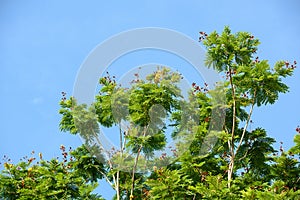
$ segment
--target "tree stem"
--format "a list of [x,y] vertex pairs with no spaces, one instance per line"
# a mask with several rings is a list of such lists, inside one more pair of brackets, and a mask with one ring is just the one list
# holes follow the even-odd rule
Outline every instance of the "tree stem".
[[245,125],[243,129],[243,132],[239,143],[237,147],[236,152],[236,154],[239,149],[243,141],[243,139],[244,137],[249,124],[253,111],[253,110],[255,103],[256,92],[254,92],[253,98],[253,102],[252,102],[248,117]]
[[[141,144],[137,152],[137,156],[136,156],[132,172],[132,183],[130,196],[130,200],[134,199],[133,198],[133,194],[135,185],[134,180],[135,182],[135,174],[136,170],[139,157],[141,151],[143,147],[143,145]],[[146,135],[146,133],[148,129],[149,125],[148,125],[144,127],[143,133],[143,137],[147,136]]]
[[229,74],[230,82],[232,93],[233,104],[232,107],[233,107],[232,121],[231,137],[230,144],[230,152],[231,156],[229,165],[228,174],[228,188],[232,187],[231,186],[231,182],[234,166],[235,159],[234,144],[234,134],[235,130],[236,114],[236,102],[235,93],[235,89],[232,78],[232,71],[230,67],[229,68]]
[[138,156],[136,156],[133,168],[132,175],[132,183],[131,187],[130,200],[134,199],[133,198],[133,194],[135,185],[134,180],[135,182],[135,174],[138,161],[140,153],[142,149],[142,144],[138,150],[137,155]]

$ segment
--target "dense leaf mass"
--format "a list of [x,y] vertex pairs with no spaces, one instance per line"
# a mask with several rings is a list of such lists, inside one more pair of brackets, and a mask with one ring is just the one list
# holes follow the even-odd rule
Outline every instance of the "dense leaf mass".
[[[261,106],[276,103],[280,94],[288,92],[289,88],[282,80],[292,75],[298,62],[279,61],[272,67],[266,59],[260,60],[257,55],[259,40],[249,33],[245,32],[232,33],[229,27],[225,27],[222,33],[213,32],[209,34],[201,31],[199,40],[207,48],[206,65],[219,72],[223,79],[214,89],[206,83],[202,86],[193,82],[187,98],[183,98],[179,85],[182,78],[180,74],[164,67],[159,67],[143,81],[137,73],[129,88],[121,87],[110,74],[99,79],[100,89],[92,105],[78,105],[74,96],[67,99],[65,92],[60,103],[61,108],[59,112],[62,117],[59,126],[61,131],[80,135],[84,140],[85,145],[69,152],[62,146],[62,160],[53,159],[49,161],[43,160],[42,155],[36,164],[33,156],[13,165],[5,156],[4,169],[0,175],[0,198],[9,199],[102,199],[99,195],[92,194],[99,180],[105,179],[116,192],[114,199],[173,199],[300,199],[300,128],[296,127],[295,145],[286,151],[281,146],[279,150],[274,149],[275,139],[270,137],[264,127],[255,127],[251,116]],[[101,136],[100,127],[118,127],[116,134],[119,139],[118,147],[104,147],[105,142]],[[167,139],[173,139],[175,145],[167,147]]]

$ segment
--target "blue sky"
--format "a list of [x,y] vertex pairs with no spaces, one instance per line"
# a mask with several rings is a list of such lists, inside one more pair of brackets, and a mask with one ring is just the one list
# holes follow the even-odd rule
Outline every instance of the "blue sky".
[[[296,0],[285,1],[281,0],[249,1],[230,0],[166,1],[85,1],[26,1],[0,0],[0,7],[0,110],[1,137],[0,142],[0,156],[7,155],[16,161],[23,156],[30,154],[31,150],[42,153],[49,158],[59,156],[59,144],[76,147],[82,142],[78,137],[65,133],[61,133],[58,128],[60,118],[58,111],[62,91],[72,94],[73,86],[79,67],[91,51],[100,43],[111,36],[130,29],[148,27],[160,27],[176,30],[198,41],[198,31],[210,32],[214,30],[221,32],[225,25],[229,25],[233,31],[249,31],[262,42],[258,54],[261,59],[268,59],[272,64],[281,59],[292,61],[297,60],[300,64],[300,11],[300,3]],[[267,129],[268,133],[278,141],[283,141],[286,148],[291,146],[296,126],[300,124],[300,70],[296,69],[294,76],[285,80],[290,87],[290,93],[281,96],[278,102],[274,105],[259,108],[254,111],[254,126],[262,126]],[[185,65],[180,59],[163,55],[158,52],[139,53],[125,57],[111,66],[112,71],[121,66],[135,66],[149,62],[164,63],[170,66],[175,65]],[[110,198],[111,192],[104,186],[99,189],[104,197]]]

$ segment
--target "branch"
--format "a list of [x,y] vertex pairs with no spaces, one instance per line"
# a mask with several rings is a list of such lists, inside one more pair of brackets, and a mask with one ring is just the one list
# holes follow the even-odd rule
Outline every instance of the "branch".
[[243,141],[243,139],[244,137],[248,126],[253,112],[253,110],[255,103],[256,92],[255,90],[253,98],[253,102],[252,102],[248,117],[245,125],[243,131],[240,141],[237,147],[236,152],[237,153]]
[[230,83],[232,91],[233,107],[233,113],[232,122],[231,139],[231,150],[230,148],[233,158],[234,156],[234,144],[233,146],[234,138],[235,127],[236,117],[236,102],[235,93],[235,89],[232,79],[231,69],[230,66],[228,72],[229,70]]
[[121,156],[122,158],[123,150],[123,138],[121,126],[121,124],[119,121],[119,133],[120,147]]
[[244,159],[247,155],[249,151],[250,150],[247,150],[243,157],[239,158],[238,162],[239,161],[240,161]]
[[103,171],[98,170],[104,177],[106,180],[111,186],[112,187],[113,187],[113,183],[109,180],[105,173],[101,172]]
[[135,182],[134,184],[135,178],[135,173],[139,157],[140,153],[142,149],[143,145],[142,144],[138,150],[137,155],[138,156],[136,156],[132,172],[132,182],[131,191],[130,200],[132,199],[134,188]]
[[[227,140],[228,146],[229,151],[231,149],[231,145],[229,140]],[[230,133],[229,132],[226,126],[224,128],[226,133]]]
[[232,117],[232,124],[231,135],[231,139],[228,143],[230,144],[230,148],[229,150],[231,155],[229,164],[228,169],[228,188],[232,187],[231,186],[232,175],[234,167],[235,161],[234,141],[235,126],[236,118],[236,104],[235,89],[232,78],[232,74],[230,66],[228,66],[228,70],[229,74],[230,82],[232,93],[233,106]]
[[[143,147],[143,144],[141,144],[138,150],[137,155],[135,159],[135,160],[132,172],[132,184],[131,189],[130,200],[134,199],[133,198],[133,194],[135,183],[134,184],[135,178],[135,173],[139,157],[141,151]],[[145,137],[147,131],[149,126],[149,124],[145,127],[144,128],[143,133],[143,137]]]
[[194,194],[193,200],[195,200],[196,196],[196,194]]
[[[110,170],[114,169],[113,168],[111,161],[109,157],[109,155],[106,151],[106,154],[108,158],[108,162]],[[93,129],[92,132],[94,135],[97,141],[101,146],[102,144],[100,140],[99,141],[98,135]],[[112,175],[114,184],[117,185],[117,181],[115,176],[114,174]],[[109,183],[113,188],[113,184],[108,180],[107,176],[104,176],[105,178]],[[119,189],[115,188],[116,191]]]

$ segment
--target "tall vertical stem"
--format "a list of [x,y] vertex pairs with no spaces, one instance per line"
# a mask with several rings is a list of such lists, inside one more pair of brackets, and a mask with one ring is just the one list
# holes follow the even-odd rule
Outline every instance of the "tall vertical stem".
[[[135,174],[138,162],[139,157],[142,149],[143,148],[143,144],[141,144],[137,152],[137,153],[134,164],[132,172],[132,184],[131,189],[130,200],[134,199],[133,198],[133,194],[135,185],[134,180],[135,182]],[[146,135],[146,133],[148,129],[149,125],[148,125],[144,127],[143,133],[143,137],[147,136]]]
[[136,156],[133,168],[132,175],[132,183],[131,187],[130,200],[134,199],[133,198],[133,194],[135,185],[134,180],[135,182],[135,174],[138,161],[140,153],[142,149],[142,144],[138,150],[137,155],[138,156]]
[[232,112],[232,126],[231,133],[230,150],[230,154],[231,154],[229,166],[228,173],[228,188],[232,187],[231,186],[231,183],[232,177],[235,161],[234,143],[235,126],[236,118],[236,102],[235,93],[235,89],[232,78],[232,70],[229,66],[228,69],[229,75],[231,88],[232,94],[233,105],[232,106],[233,111]]
[[[118,168],[116,178],[116,185],[115,187],[117,195],[117,200],[120,200],[120,191],[119,187],[120,189],[119,184],[120,175],[120,171]],[[119,137],[120,143],[120,155],[122,159],[123,153],[123,139],[121,126],[121,122],[119,122],[119,135],[120,139]]]

